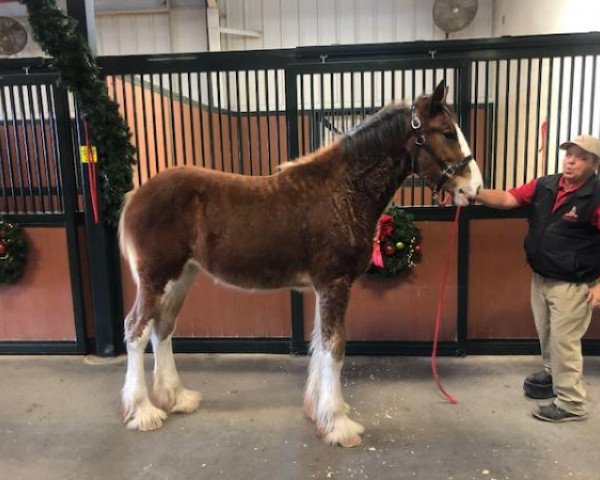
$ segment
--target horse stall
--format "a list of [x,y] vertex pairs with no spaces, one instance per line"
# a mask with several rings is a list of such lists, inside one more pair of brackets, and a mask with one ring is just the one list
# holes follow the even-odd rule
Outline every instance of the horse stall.
[[[350,453],[320,444],[309,421],[302,420],[301,395],[315,313],[315,294],[291,289],[251,292],[227,288],[201,272],[181,309],[172,343],[177,356],[186,384],[199,386],[205,397],[198,411],[190,416],[171,416],[162,429],[149,435],[125,431],[118,417],[117,395],[124,370],[123,317],[135,302],[135,283],[119,252],[116,227],[94,224],[89,165],[81,160],[87,132],[74,97],[56,82],[58,74],[46,61],[0,60],[0,214],[24,227],[29,244],[28,262],[22,279],[15,285],[0,287],[0,352],[9,354],[0,367],[8,383],[35,382],[38,399],[9,400],[21,410],[2,413],[0,427],[12,458],[0,456],[9,473],[58,434],[64,446],[48,446],[56,457],[56,473],[37,463],[25,470],[29,478],[94,478],[101,469],[116,478],[147,475],[166,477],[340,478],[597,478],[598,459],[583,448],[563,453],[562,447],[598,437],[598,414],[575,429],[533,424],[525,413],[533,407],[521,400],[522,377],[537,363],[539,348],[529,304],[530,275],[521,245],[528,224],[524,210],[496,211],[475,204],[460,211],[457,246],[446,255],[457,207],[437,205],[431,190],[419,176],[410,175],[395,193],[394,203],[412,214],[422,236],[421,257],[412,270],[387,281],[364,275],[353,285],[346,317],[347,359],[343,377],[354,414],[367,428],[362,445]],[[251,176],[274,175],[283,163],[311,153],[349,132],[390,102],[403,99],[410,104],[444,80],[448,90],[446,98],[466,136],[487,188],[507,189],[544,174],[560,171],[560,142],[579,133],[600,134],[599,34],[298,48],[280,50],[98,58],[109,92],[130,129],[138,160],[133,173],[136,188],[170,167],[188,165]],[[446,260],[450,264],[438,348],[441,376],[460,399],[457,406],[449,405],[435,392],[429,370],[440,285]],[[583,343],[589,389],[598,396],[600,324],[596,313]],[[78,357],[23,357],[15,354],[86,354],[87,364]],[[20,430],[19,415],[35,419],[39,427]],[[65,394],[62,405],[48,407],[49,397]],[[48,377],[53,369],[67,368],[59,380]]]

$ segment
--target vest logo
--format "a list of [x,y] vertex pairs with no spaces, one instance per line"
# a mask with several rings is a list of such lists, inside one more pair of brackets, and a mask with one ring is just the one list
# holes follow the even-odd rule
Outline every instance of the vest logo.
[[577,222],[579,219],[578,214],[577,216],[576,206],[573,206],[571,210],[563,215],[562,218],[567,221],[572,222]]

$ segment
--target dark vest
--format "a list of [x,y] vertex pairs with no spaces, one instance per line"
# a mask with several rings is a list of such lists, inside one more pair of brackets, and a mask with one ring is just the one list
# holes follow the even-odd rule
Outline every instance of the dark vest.
[[545,277],[577,283],[592,281],[600,277],[600,232],[590,223],[593,214],[600,201],[600,183],[595,175],[577,190],[568,195],[563,204],[552,214],[552,209],[558,190],[560,174],[542,177],[538,179],[529,217],[529,230],[525,240],[525,249],[528,263],[534,271]]

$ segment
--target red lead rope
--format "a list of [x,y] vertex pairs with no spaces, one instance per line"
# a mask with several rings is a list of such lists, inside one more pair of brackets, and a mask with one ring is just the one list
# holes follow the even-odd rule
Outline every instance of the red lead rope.
[[542,175],[546,175],[546,161],[545,163],[547,147],[548,128],[548,124],[545,120],[540,128],[541,144],[540,148],[538,153],[542,153]]
[[84,120],[84,128],[85,142],[87,147],[88,169],[88,177],[90,188],[90,198],[92,206],[93,215],[95,224],[99,223],[98,199],[97,190],[97,175],[96,164],[93,153],[93,149],[90,141],[89,128],[87,121]]
[[458,404],[457,400],[445,390],[439,378],[437,370],[437,351],[439,334],[441,325],[442,307],[443,305],[449,270],[450,258],[455,247],[457,234],[458,221],[460,214],[461,207],[457,205],[456,212],[452,226],[451,235],[448,247],[446,254],[446,258],[436,313],[435,331],[434,335],[432,355],[432,371],[435,383],[440,391],[448,400],[451,404]]

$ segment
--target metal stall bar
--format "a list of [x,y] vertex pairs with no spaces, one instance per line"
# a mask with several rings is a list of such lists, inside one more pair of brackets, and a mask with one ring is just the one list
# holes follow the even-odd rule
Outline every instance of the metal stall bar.
[[37,100],[40,117],[40,129],[41,149],[44,163],[43,172],[45,176],[43,180],[46,187],[48,207],[48,212],[55,212],[54,201],[54,195],[52,187],[52,181],[50,173],[50,166],[51,160],[49,154],[49,146],[47,140],[47,133],[46,124],[50,122],[47,119],[48,117],[45,112],[48,107],[48,102],[44,102],[42,95],[42,88],[47,86],[40,84],[36,86],[36,100]]
[[227,80],[226,84],[227,94],[228,123],[229,137],[230,171],[235,173],[234,162],[234,155],[233,144],[234,140],[233,129],[233,123],[234,113],[232,101],[232,90],[231,84],[232,76],[232,72],[225,72]]
[[[297,158],[299,154],[298,127],[298,96],[297,91],[299,78],[302,78],[297,70],[292,68],[285,69],[285,92],[286,112],[287,116],[286,120],[288,155],[288,161]],[[303,294],[292,289],[290,296],[291,307],[292,335],[290,345],[290,352],[298,354],[302,354],[307,352],[305,343]],[[304,88],[301,83],[299,88]]]

